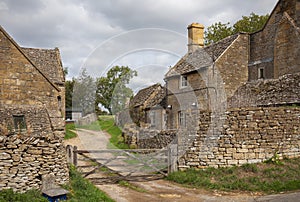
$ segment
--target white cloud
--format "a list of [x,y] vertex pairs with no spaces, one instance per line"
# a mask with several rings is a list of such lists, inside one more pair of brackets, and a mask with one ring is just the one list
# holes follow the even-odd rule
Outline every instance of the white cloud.
[[[184,0],[164,0],[160,1],[152,0],[106,0],[100,1],[88,0],[84,1],[80,0],[1,0],[0,5],[0,23],[21,46],[48,48],[59,47],[64,65],[69,67],[69,77],[77,76],[81,66],[87,66],[92,72],[103,73],[108,66],[114,64],[126,65],[139,68],[141,76],[135,79],[135,86],[145,83],[157,82],[157,78],[163,78],[164,71],[160,72],[158,67],[173,65],[186,51],[186,26],[193,22],[198,22],[208,26],[216,22],[234,22],[244,15],[248,15],[252,12],[259,14],[270,13],[278,0],[254,0],[250,1],[240,0]],[[148,28],[160,28],[165,30]]]

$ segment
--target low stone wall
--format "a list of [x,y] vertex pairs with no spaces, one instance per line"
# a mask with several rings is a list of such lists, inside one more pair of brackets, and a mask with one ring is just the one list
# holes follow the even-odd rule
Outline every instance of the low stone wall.
[[[61,135],[54,132],[46,109],[35,107],[22,107],[22,108],[6,109],[0,109],[0,180],[0,190],[3,189],[12,188],[16,191],[20,191],[22,192],[34,188],[39,188],[42,184],[42,176],[49,174],[54,174],[57,185],[68,182],[68,167],[66,159],[66,154]],[[15,130],[14,128],[13,115],[24,115],[27,128],[26,130]]]
[[225,121],[220,127],[216,127],[212,120],[212,113],[205,111],[200,112],[199,129],[197,133],[197,137],[190,148],[181,158],[179,167],[183,168],[188,167],[195,167],[199,168],[210,167],[219,167],[235,165],[241,165],[247,163],[255,163],[262,162],[274,156],[276,152],[281,159],[282,157],[292,158],[300,156],[300,108],[284,107],[257,107],[255,108],[249,108],[231,109],[227,110],[225,114],[218,116],[219,121]]
[[135,126],[137,125],[134,124],[127,124],[123,129],[123,134],[125,141],[131,148],[148,149],[160,149],[165,147],[169,145],[171,142],[176,141],[176,131],[165,131],[153,130],[145,128],[140,128]]
[[234,108],[256,106],[264,106],[281,105],[293,103],[300,103],[300,83],[299,85],[300,77],[300,73],[291,74],[282,76],[278,79],[258,80],[249,82],[237,89],[233,97],[229,98],[227,104],[228,108]]

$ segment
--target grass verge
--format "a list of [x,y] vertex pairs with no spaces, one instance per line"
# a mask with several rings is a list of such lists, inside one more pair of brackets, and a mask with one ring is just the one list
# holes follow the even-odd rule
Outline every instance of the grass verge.
[[77,134],[70,130],[75,130],[75,124],[73,123],[69,123],[65,125],[66,129],[66,133],[64,138],[65,140],[73,138],[77,136]]
[[256,164],[246,164],[240,167],[220,168],[217,169],[213,168],[209,168],[201,170],[191,169],[184,171],[180,171],[172,173],[166,179],[185,185],[197,188],[216,189],[226,191],[232,191],[236,190],[245,191],[252,191],[268,193],[275,193],[287,191],[300,190],[300,158],[296,158],[294,159],[288,159],[282,160],[280,164],[272,162]]
[[11,189],[5,189],[0,191],[0,202],[38,202],[48,202],[48,200],[42,196],[40,191],[38,190],[32,189],[34,190],[30,190],[24,193],[17,193],[15,192]]
[[107,132],[111,135],[109,148],[113,148],[116,147],[120,149],[129,149],[129,147],[128,145],[124,143],[124,140],[122,136],[122,132],[120,128],[119,127],[115,125],[113,116],[109,116],[105,115],[107,116],[100,116],[98,121],[101,128],[103,130]]
[[[114,200],[110,198],[103,192],[96,187],[90,182],[86,179],[83,178],[73,165],[70,168],[70,182],[62,187],[70,191],[68,195],[68,200],[65,202],[96,202],[94,201],[101,202],[114,202]],[[0,202],[48,202],[48,200],[42,196],[40,190],[30,190],[24,193],[17,193],[10,189],[5,190],[0,190]]]
[[114,124],[114,117],[110,115],[102,115],[104,116],[99,116],[99,117],[98,121],[93,122],[90,124],[89,125],[77,126],[75,126],[79,128],[91,130],[98,131],[102,130],[105,131],[111,135],[109,148],[113,149],[114,148],[125,149],[129,149],[129,145],[125,144],[122,136],[122,132],[120,128]]
[[113,202],[114,200],[110,198],[103,192],[96,187],[90,182],[86,179],[83,178],[80,174],[75,168],[76,167],[72,166],[70,168],[70,182],[66,185],[63,187],[70,191],[69,195],[68,196],[69,199],[66,201],[71,202],[82,202],[80,201],[89,202],[93,202],[97,201],[102,202],[102,201],[109,202]]

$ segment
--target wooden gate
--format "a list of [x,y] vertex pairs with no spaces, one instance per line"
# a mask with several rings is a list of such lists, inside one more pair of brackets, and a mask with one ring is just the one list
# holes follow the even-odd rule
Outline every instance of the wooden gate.
[[177,144],[173,144],[165,149],[124,149],[88,150],[78,150],[76,146],[67,146],[68,161],[76,166],[77,170],[81,172],[83,176],[89,179],[95,184],[112,183],[116,183],[122,180],[131,181],[144,181],[158,179],[165,177],[169,173],[177,170]]

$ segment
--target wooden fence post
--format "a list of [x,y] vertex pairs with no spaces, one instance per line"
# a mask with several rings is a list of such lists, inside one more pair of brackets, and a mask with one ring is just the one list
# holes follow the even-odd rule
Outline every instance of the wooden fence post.
[[177,144],[171,144],[168,149],[168,173],[171,173],[177,171],[178,169],[177,163],[178,159],[178,151]]
[[73,163],[75,166],[76,168],[77,164],[77,160],[78,162],[77,155],[77,146],[74,146],[73,153]]
[[67,162],[69,163],[73,163],[73,147],[71,145],[67,145],[66,147],[67,157]]

